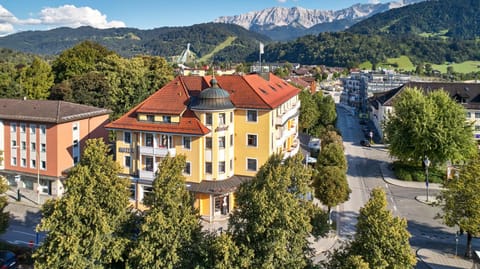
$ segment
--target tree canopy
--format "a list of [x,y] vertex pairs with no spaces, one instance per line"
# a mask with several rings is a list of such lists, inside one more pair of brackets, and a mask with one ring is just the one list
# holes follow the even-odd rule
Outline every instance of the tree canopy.
[[36,249],[34,254],[35,268],[103,268],[108,265],[122,261],[129,241],[124,229],[130,218],[129,203],[128,180],[118,176],[120,169],[117,163],[107,154],[108,148],[101,139],[88,140],[80,162],[72,168],[65,183],[66,192],[61,198],[47,201],[42,208],[43,217],[37,228],[38,231],[48,232],[44,242]]
[[480,200],[478,197],[478,193],[480,193],[480,160],[478,156],[477,157],[468,162],[465,166],[461,167],[458,174],[458,178],[454,178],[449,180],[439,196],[439,203],[442,208],[442,213],[439,214],[442,217],[445,224],[451,227],[457,226],[462,230],[467,232],[467,244],[465,256],[471,257],[471,246],[472,236],[478,236],[480,233]]
[[419,163],[427,156],[434,163],[442,163],[448,160],[454,162],[466,160],[473,156],[476,150],[471,123],[467,122],[465,118],[466,112],[464,108],[449,97],[447,93],[441,90],[425,93],[418,89],[414,88],[407,88],[398,96],[393,105],[393,113],[388,115],[385,125],[385,135],[389,146],[390,154],[402,161],[406,162],[411,161]]
[[[280,155],[273,155],[260,169],[256,176],[250,181],[241,185],[237,193],[237,206],[229,220],[229,227],[228,231],[232,236],[237,246],[250,250],[253,254],[250,268],[305,268],[310,262],[309,258],[312,254],[307,238],[312,230],[307,203],[312,203],[304,199],[306,192],[301,196],[300,192],[307,189],[307,185],[310,179],[309,170],[301,162],[302,157],[294,157],[290,165],[283,165]],[[296,178],[296,183],[292,184],[292,178]]]

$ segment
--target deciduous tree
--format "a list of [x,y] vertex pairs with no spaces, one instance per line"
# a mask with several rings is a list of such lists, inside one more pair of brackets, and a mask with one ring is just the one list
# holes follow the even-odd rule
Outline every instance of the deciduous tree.
[[444,211],[440,215],[446,224],[451,227],[458,226],[459,228],[467,233],[467,242],[465,256],[471,257],[471,246],[472,236],[476,236],[480,234],[480,200],[478,196],[480,192],[480,163],[479,156],[460,169],[458,178],[450,180],[446,183],[446,188],[441,193],[439,197],[439,203]]
[[144,202],[149,208],[146,212],[140,227],[138,238],[130,254],[129,263],[133,268],[195,268],[198,261],[198,255],[200,251],[197,247],[202,239],[201,225],[198,213],[193,204],[193,200],[185,185],[185,179],[183,173],[186,158],[182,155],[178,155],[174,157],[166,157],[160,162],[158,172],[153,184],[153,191],[146,197]]
[[43,217],[37,229],[39,231],[48,232],[44,241],[33,255],[35,263],[35,268],[103,268],[111,264],[122,261],[124,257],[124,251],[129,241],[124,226],[130,219],[129,203],[128,180],[118,176],[120,169],[117,163],[107,154],[108,148],[101,139],[93,139],[88,141],[79,163],[72,168],[65,183],[66,192],[61,198],[54,200],[49,200],[42,208]]
[[338,166],[322,166],[324,167],[319,167],[318,171],[315,175],[313,181],[313,185],[315,192],[315,197],[320,200],[323,205],[327,206],[328,210],[328,214],[330,214],[331,208],[340,204],[344,202],[348,201],[351,190],[349,187],[348,182],[346,176],[346,171]]
[[[310,262],[309,258],[312,254],[307,238],[312,230],[308,209],[304,203],[311,203],[304,199],[306,194],[300,195],[298,191],[306,188],[299,186],[294,186],[291,179],[296,176],[306,175],[308,173],[294,173],[291,165],[283,165],[280,155],[274,155],[260,169],[256,176],[249,182],[242,184],[237,193],[237,207],[230,218],[228,231],[232,236],[237,246],[245,248],[252,251],[253,255],[250,268],[305,268]],[[294,164],[298,167],[304,167],[300,158]],[[304,182],[303,179],[296,182]]]
[[22,90],[23,95],[29,99],[47,99],[50,94],[50,89],[54,83],[54,76],[51,68],[49,64],[38,57],[35,57],[30,65],[25,67],[20,70],[19,76],[17,80]]
[[9,225],[9,212],[5,211],[6,206],[7,208],[8,202],[7,197],[5,194],[8,189],[8,182],[6,178],[2,176],[0,176],[0,194],[2,194],[0,197],[0,234],[3,234],[7,229]]
[[468,159],[475,153],[476,149],[472,131],[472,125],[465,120],[465,109],[449,97],[447,93],[443,91],[435,91],[424,94],[421,90],[408,88],[398,96],[393,105],[394,112],[389,115],[385,127],[385,134],[389,144],[390,154],[405,162],[410,161],[421,163],[426,155],[433,163],[442,163],[448,160],[454,162]]
[[372,190],[371,197],[364,207],[360,209],[355,237],[350,246],[349,255],[354,255],[361,256],[366,263],[372,268],[412,268],[416,263],[415,255],[409,243],[410,234],[407,230],[407,223],[405,219],[398,217],[393,217],[392,213],[387,209],[387,203],[386,196],[383,190],[377,188]]

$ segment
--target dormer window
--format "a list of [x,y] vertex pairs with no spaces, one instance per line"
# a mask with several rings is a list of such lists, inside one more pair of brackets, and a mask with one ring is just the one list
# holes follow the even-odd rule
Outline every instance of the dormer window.
[[171,116],[163,116],[163,122],[166,123],[171,123]]
[[146,115],[146,118],[148,122],[154,122],[154,115]]

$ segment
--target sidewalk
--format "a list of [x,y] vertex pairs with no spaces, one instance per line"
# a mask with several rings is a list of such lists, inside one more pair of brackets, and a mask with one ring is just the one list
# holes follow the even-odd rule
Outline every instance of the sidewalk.
[[[452,254],[432,249],[421,248],[417,250],[416,254],[420,262],[423,262],[428,268],[437,269],[472,268],[473,264],[471,260],[467,260],[460,256],[456,256]],[[424,188],[426,187],[424,182],[413,182],[403,181],[396,179],[393,171],[389,167],[389,163],[384,162],[379,165],[383,179],[386,183],[398,186],[412,188]],[[418,196],[414,198],[421,203],[430,204],[436,202],[436,196],[429,197],[428,202],[426,196]],[[433,190],[442,190],[442,185],[440,184],[430,183],[429,188]]]

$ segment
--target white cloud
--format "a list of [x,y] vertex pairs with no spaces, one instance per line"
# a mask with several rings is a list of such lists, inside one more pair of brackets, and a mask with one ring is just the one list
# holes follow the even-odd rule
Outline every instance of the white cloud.
[[380,2],[380,0],[369,0],[368,2],[371,4],[379,4]]
[[284,3],[288,1],[286,0],[277,0],[277,2],[282,3]]
[[88,7],[76,7],[73,5],[66,5],[55,8],[50,7],[42,9],[38,15],[38,18],[19,19],[0,4],[0,36],[15,32],[16,26],[27,25],[35,25],[35,29],[42,29],[42,26],[57,27],[61,27],[63,26],[76,28],[82,26],[89,26],[102,29],[109,28],[113,28],[126,27],[125,23],[121,21],[107,21],[107,16],[98,10]]
[[87,7],[76,7],[73,5],[65,5],[55,8],[44,8],[40,13],[40,20],[42,24],[54,25],[59,26],[77,27],[84,26],[90,26],[101,29],[108,28],[113,28],[126,27],[125,23],[118,21],[107,21],[107,16],[103,14],[98,10]]

